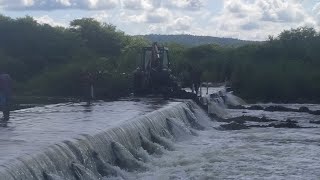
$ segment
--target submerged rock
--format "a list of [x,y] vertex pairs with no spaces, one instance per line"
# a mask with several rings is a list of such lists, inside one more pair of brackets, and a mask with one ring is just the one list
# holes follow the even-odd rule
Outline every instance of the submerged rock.
[[315,110],[317,111],[309,111],[310,114],[316,115],[320,115],[320,110]]
[[299,122],[289,119],[288,118],[285,122],[281,122],[277,124],[273,123],[270,124],[269,127],[280,128],[303,128],[297,124]]
[[278,120],[270,119],[269,119],[264,116],[260,118],[261,117],[247,116],[238,116],[240,117],[236,117],[227,119],[220,119],[217,121],[224,122],[232,122],[232,121],[240,123],[251,122],[273,122]]
[[247,108],[249,110],[263,110],[265,109],[261,106],[257,105],[254,105]]
[[272,112],[277,111],[281,111],[285,112],[292,111],[297,111],[294,109],[289,108],[282,106],[269,106],[267,107],[263,110]]
[[300,107],[298,111],[301,112],[309,112],[310,111],[309,108],[302,106],[304,107]]
[[242,123],[236,122],[233,121],[233,122],[226,124],[220,125],[220,127],[224,130],[238,130],[245,129],[249,129],[247,126]]
[[230,105],[228,105],[228,108],[231,109],[247,109],[245,106],[241,105],[234,106]]
[[309,123],[316,124],[320,124],[320,120],[313,120],[309,121]]

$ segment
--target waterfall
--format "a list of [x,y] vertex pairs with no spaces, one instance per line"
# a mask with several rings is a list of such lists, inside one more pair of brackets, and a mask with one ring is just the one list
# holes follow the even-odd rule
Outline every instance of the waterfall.
[[35,154],[25,155],[15,160],[4,165],[0,169],[0,179],[11,180],[96,180],[106,177],[120,177],[124,179],[128,177],[127,173],[133,171],[144,171],[148,169],[146,163],[151,156],[160,156],[166,151],[170,151],[174,150],[174,142],[197,135],[197,131],[207,129],[210,119],[204,111],[196,104],[192,101],[188,100],[171,106],[165,107],[140,117],[131,120],[118,126],[93,135],[89,135],[85,134],[78,138],[71,141],[65,141],[48,147],[42,151]]
[[247,103],[239,97],[238,97],[232,94],[232,92],[228,92],[224,89],[226,88],[219,88],[219,90],[210,94],[206,96],[202,97],[201,101],[206,105],[208,106],[208,112],[209,114],[213,114],[221,118],[226,118],[228,114],[226,110],[227,107],[230,106],[234,106],[243,105]]
[[229,105],[234,106],[245,105],[246,103],[244,100],[239,97],[236,96],[231,93],[226,93],[226,104]]

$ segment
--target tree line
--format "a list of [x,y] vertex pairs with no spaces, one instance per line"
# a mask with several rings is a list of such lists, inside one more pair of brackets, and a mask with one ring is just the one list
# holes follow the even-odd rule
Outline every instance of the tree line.
[[256,44],[251,44],[235,48],[227,48],[215,45],[205,45],[186,49],[176,48],[181,50],[184,55],[183,59],[178,58],[175,67],[183,79],[188,79],[188,67],[196,71],[201,71],[201,76],[203,81],[216,82],[229,82],[234,92],[244,98],[255,101],[294,102],[320,102],[320,33],[313,28],[305,27],[300,27],[295,29],[285,30],[275,37],[269,36],[268,40],[262,43]]
[[[132,72],[137,66],[141,56],[141,48],[150,45],[150,41],[140,36],[130,36],[119,30],[112,24],[102,23],[90,18],[85,18],[73,20],[68,27],[53,27],[47,24],[39,24],[30,16],[14,19],[0,15],[0,71],[8,72],[15,81],[15,92],[20,95],[47,96],[67,96],[78,97],[83,94],[83,73],[90,73],[94,79],[97,97],[110,98],[125,96],[131,92],[132,82]],[[192,76],[199,75],[202,81],[217,82],[229,82],[236,94],[251,100],[293,102],[320,101],[320,42],[320,34],[314,28],[301,27],[296,29],[286,30],[275,37],[270,36],[268,40],[262,43],[247,44],[239,47],[225,46],[210,44],[192,47],[173,43],[164,43],[170,50],[170,56],[173,72],[181,81],[184,86],[190,86]]]

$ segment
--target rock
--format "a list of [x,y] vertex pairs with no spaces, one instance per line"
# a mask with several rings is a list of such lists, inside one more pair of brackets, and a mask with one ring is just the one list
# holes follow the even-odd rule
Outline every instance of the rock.
[[312,121],[312,120],[308,123],[319,124],[320,124],[320,120],[316,121]]
[[233,122],[226,124],[220,125],[220,127],[224,130],[235,130],[248,129],[248,127],[242,123],[234,122],[233,120]]
[[239,105],[236,106],[228,105],[228,108],[231,109],[247,109],[245,106]]
[[263,110],[265,109],[261,106],[257,105],[254,105],[249,107],[246,109],[253,110]]
[[280,122],[279,124],[272,123],[268,126],[270,127],[279,128],[303,128],[301,127],[298,125],[297,126],[297,121],[294,121],[290,119],[288,119],[284,122]]
[[273,119],[269,119],[264,116],[263,117],[258,119],[261,120],[256,122],[273,122],[278,120]]
[[320,110],[315,110],[317,111],[309,111],[310,114],[316,115],[320,115]]
[[304,107],[300,107],[298,111],[301,112],[309,112],[310,111],[309,108],[302,106]]
[[265,117],[259,118],[260,117],[248,116],[241,116],[239,117],[232,118],[226,119],[221,119],[218,121],[223,122],[232,122],[232,121],[240,123],[244,123],[248,121],[251,122],[271,122],[276,121],[278,120],[270,119],[269,119]]
[[295,110],[281,106],[270,106],[266,108],[263,110],[272,112],[277,111],[281,111],[286,112],[291,111],[295,111]]

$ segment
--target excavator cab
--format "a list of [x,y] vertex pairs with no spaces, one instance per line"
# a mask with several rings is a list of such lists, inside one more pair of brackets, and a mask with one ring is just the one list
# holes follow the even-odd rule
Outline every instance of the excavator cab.
[[157,94],[167,94],[173,91],[177,86],[172,75],[171,76],[170,64],[169,53],[169,49],[165,47],[159,47],[156,42],[150,47],[142,47],[142,59],[139,66],[134,73],[134,93],[138,95]]
[[164,70],[168,70],[170,65],[169,58],[168,54],[169,52],[168,48],[164,47],[144,47],[142,50],[142,59],[141,64],[143,68],[144,71],[148,71],[152,69],[155,70],[159,71]]

